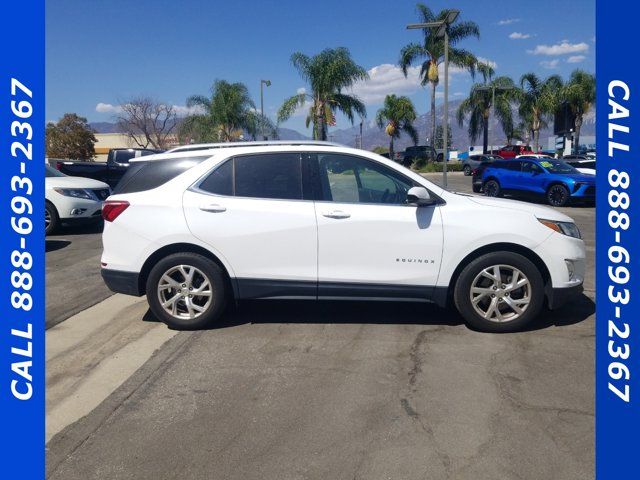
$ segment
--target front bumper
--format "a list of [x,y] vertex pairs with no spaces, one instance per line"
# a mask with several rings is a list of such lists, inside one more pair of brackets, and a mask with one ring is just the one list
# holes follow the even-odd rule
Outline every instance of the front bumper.
[[595,185],[584,184],[579,186],[576,190],[571,193],[571,198],[579,200],[595,200]]
[[139,273],[107,269],[102,267],[101,274],[104,282],[111,291],[128,295],[137,296],[143,296],[139,283]]
[[579,284],[571,287],[559,288],[548,288],[546,294],[548,306],[550,310],[556,309],[561,307],[583,292],[583,285]]

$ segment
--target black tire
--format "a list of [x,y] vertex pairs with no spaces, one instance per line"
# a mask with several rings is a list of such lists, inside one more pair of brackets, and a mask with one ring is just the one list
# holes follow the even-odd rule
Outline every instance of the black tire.
[[[225,309],[226,299],[226,276],[223,270],[213,261],[206,257],[195,253],[188,252],[170,255],[159,261],[152,269],[147,279],[146,285],[147,301],[153,314],[172,329],[185,330],[201,329],[211,325],[219,318]],[[161,294],[159,289],[161,280],[166,273],[180,266],[195,268],[194,281],[194,287],[197,292],[198,280],[204,279],[199,285],[204,285],[204,280],[208,280],[210,285],[210,302],[205,305],[206,297],[195,294],[190,294],[186,283],[181,283],[180,277],[185,278],[183,274],[178,271],[171,274],[171,279],[178,282],[177,288],[170,287],[163,289]],[[161,295],[166,299],[180,297],[174,302],[176,306],[176,317],[166,310],[161,303]],[[195,307],[204,308],[203,311],[194,312],[194,318],[183,317],[193,311]],[[186,301],[192,302],[193,308],[187,308]],[[185,291],[181,291],[184,286]]]
[[492,179],[484,183],[483,187],[484,195],[492,197],[501,197],[501,188],[499,183],[496,179]]
[[469,165],[465,165],[463,169],[464,175],[466,176],[470,176],[471,174],[471,167]]
[[[544,282],[541,274],[537,267],[528,259],[522,255],[511,252],[494,252],[483,255],[469,263],[461,272],[456,283],[454,293],[454,300],[456,307],[469,326],[481,331],[498,333],[503,332],[512,332],[521,330],[538,316],[544,304]],[[505,314],[505,320],[487,319],[478,312],[471,301],[471,288],[474,282],[483,281],[493,282],[480,275],[482,271],[500,264],[502,273],[500,282],[508,282],[499,286],[492,298],[486,294],[478,304],[479,310],[489,310],[494,299],[499,310],[503,309],[500,315]],[[508,275],[510,268],[519,270],[519,275],[524,275],[528,281],[529,285],[508,292],[510,279],[504,275]],[[529,301],[520,314],[516,313],[507,302],[524,302],[528,297]],[[508,313],[515,315],[513,319],[508,318]],[[493,287],[485,287],[493,292]],[[524,293],[528,287],[528,294]]]
[[568,203],[570,196],[569,190],[563,185],[559,184],[555,184],[550,187],[547,191],[546,197],[547,201],[551,206],[560,207],[564,206]]
[[54,233],[58,229],[60,225],[60,221],[59,216],[57,210],[53,204],[47,201],[45,204],[45,235],[50,235]]
[[482,191],[482,186],[477,184],[472,184],[472,189],[474,193],[481,193]]
[[444,158],[444,155],[442,153],[438,153],[440,154],[437,154],[437,162],[443,162]]

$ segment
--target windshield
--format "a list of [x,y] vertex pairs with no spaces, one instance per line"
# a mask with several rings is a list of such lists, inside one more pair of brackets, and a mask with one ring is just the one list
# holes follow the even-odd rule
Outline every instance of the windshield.
[[576,174],[580,172],[570,165],[565,162],[557,160],[551,159],[546,159],[544,160],[540,160],[539,164],[547,171],[551,173]]
[[45,165],[45,177],[65,177],[66,175],[48,165]]

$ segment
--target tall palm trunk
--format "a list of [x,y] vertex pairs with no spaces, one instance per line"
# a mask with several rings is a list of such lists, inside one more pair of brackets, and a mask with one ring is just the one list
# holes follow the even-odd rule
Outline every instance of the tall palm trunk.
[[534,153],[540,152],[539,151],[539,140],[540,130],[539,128],[535,130],[534,131]]
[[393,136],[390,136],[389,151],[389,157],[392,161],[394,158],[394,140]]
[[581,115],[577,115],[575,121],[575,127],[574,142],[573,149],[576,156],[579,152],[579,145],[581,126],[583,122],[582,120],[582,116]]
[[[431,98],[430,114],[431,118],[431,125],[430,146],[435,148],[436,126],[436,91],[437,83],[433,82],[430,82],[432,87]],[[428,126],[427,128],[427,136],[429,136]]]
[[488,152],[488,134],[489,128],[488,130],[489,122],[489,112],[488,110],[484,112],[483,117],[483,154],[487,154]]

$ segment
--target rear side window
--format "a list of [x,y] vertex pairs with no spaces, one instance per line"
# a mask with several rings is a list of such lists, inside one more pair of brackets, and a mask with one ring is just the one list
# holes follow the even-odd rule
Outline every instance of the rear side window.
[[301,155],[297,153],[276,153],[268,154],[251,155],[236,157],[226,162],[217,168],[202,181],[198,188],[213,194],[231,196],[272,199],[299,200],[303,198]]
[[519,171],[521,170],[521,166],[522,162],[520,161],[515,161],[511,162],[507,162],[506,165],[506,169],[510,170]]
[[117,194],[134,193],[153,189],[162,185],[188,170],[194,166],[211,157],[211,155],[206,156],[179,158],[136,162],[132,163],[114,189],[113,194]]

